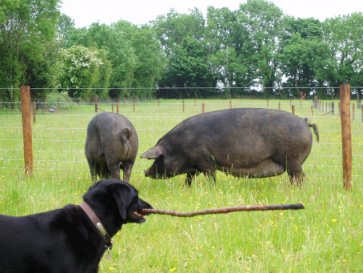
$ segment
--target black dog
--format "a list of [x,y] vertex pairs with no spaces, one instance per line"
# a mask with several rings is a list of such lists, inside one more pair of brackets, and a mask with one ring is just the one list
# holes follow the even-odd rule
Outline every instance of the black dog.
[[91,186],[83,198],[84,202],[80,205],[68,205],[63,208],[42,213],[20,217],[15,217],[0,215],[0,273],[94,273],[98,272],[98,265],[106,249],[112,248],[111,237],[119,231],[122,225],[130,222],[140,223],[145,221],[141,213],[141,209],[152,208],[150,204],[138,198],[138,191],[130,184],[111,179],[97,182]]

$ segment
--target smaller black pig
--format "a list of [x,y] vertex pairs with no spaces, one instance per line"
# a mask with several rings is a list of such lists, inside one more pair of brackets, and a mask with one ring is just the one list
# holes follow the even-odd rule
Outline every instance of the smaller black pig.
[[137,133],[134,127],[126,117],[118,114],[105,112],[96,115],[89,123],[87,130],[87,137],[85,147],[85,153],[89,166],[92,180],[96,181],[97,177],[106,178],[111,177],[115,179],[120,179],[120,167],[123,171],[123,180],[129,182],[133,165],[137,154],[138,146],[138,138]]
[[312,135],[308,127],[313,127],[318,138],[317,127],[313,124],[308,124],[306,120],[284,111],[264,109],[243,108],[239,109],[223,110],[200,114],[189,118],[183,121],[161,138],[154,147],[142,154],[141,158],[153,159],[155,160],[151,167],[145,171],[145,175],[152,178],[168,178],[180,174],[187,173],[185,184],[190,185],[195,175],[202,173],[215,179],[216,169],[237,177],[251,177],[258,178],[275,176],[287,171],[292,182],[301,183],[303,179],[302,165],[308,156],[312,146]]

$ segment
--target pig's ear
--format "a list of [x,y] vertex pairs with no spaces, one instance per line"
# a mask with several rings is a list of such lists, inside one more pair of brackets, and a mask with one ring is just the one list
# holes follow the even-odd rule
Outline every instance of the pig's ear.
[[163,155],[163,151],[162,150],[159,146],[154,146],[156,147],[151,148],[141,155],[141,158],[154,159],[156,159]]

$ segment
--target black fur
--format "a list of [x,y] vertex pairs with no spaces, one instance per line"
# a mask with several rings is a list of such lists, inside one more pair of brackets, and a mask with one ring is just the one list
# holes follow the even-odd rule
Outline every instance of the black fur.
[[[0,273],[98,273],[98,265],[106,249],[105,243],[93,224],[78,205],[68,205],[63,208],[37,214],[19,217],[0,215]],[[135,212],[152,207],[148,203],[139,198],[137,190],[130,184],[111,179],[97,182],[91,186],[84,196],[84,200],[94,211],[111,237],[119,231],[122,225],[131,222],[140,223],[146,220]]]

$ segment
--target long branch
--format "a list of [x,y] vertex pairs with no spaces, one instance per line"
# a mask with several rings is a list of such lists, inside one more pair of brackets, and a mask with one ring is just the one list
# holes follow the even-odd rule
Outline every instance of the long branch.
[[300,203],[295,204],[287,204],[265,205],[243,206],[230,207],[213,209],[209,209],[190,212],[179,212],[167,210],[153,209],[143,209],[141,213],[145,215],[152,214],[159,214],[180,217],[192,217],[200,215],[215,214],[224,214],[233,212],[244,211],[256,211],[279,210],[295,210],[304,209],[304,205]]

